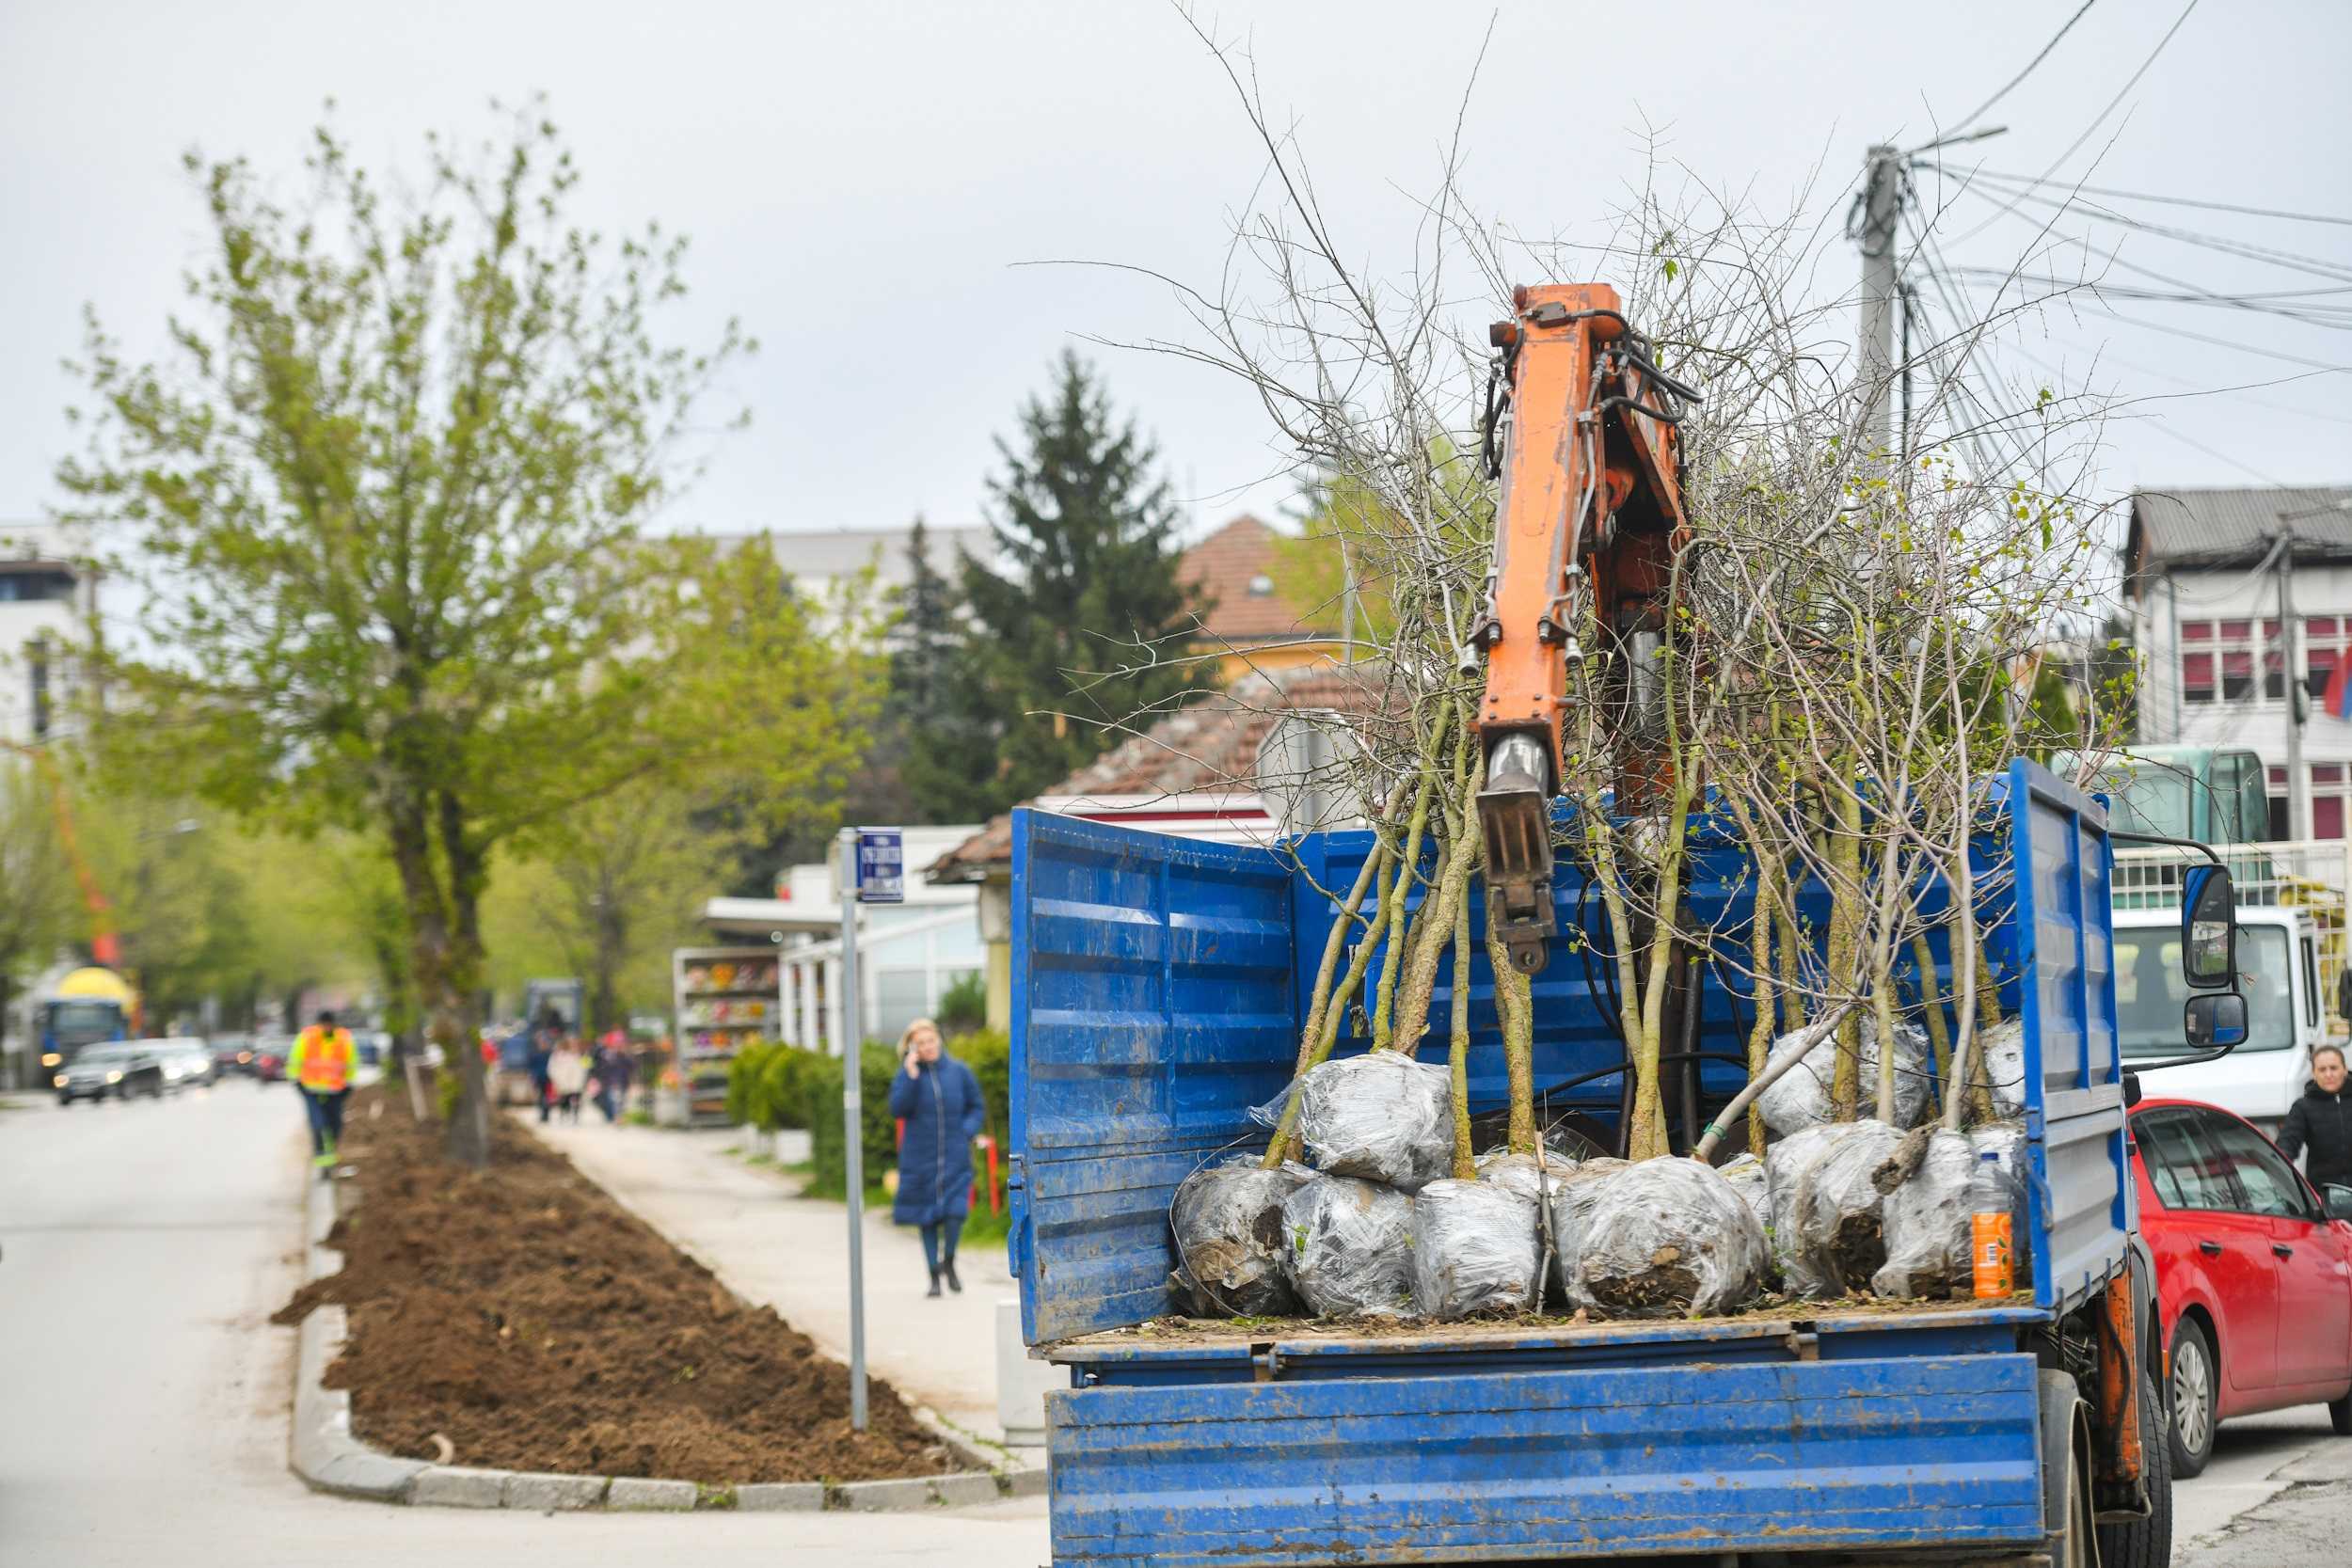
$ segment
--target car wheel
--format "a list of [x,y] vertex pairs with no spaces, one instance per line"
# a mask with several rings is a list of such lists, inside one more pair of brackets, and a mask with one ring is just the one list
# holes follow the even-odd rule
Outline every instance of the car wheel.
[[2352,1391],[2348,1391],[2345,1395],[2328,1403],[2328,1409],[2333,1432],[2339,1435],[2352,1436]]
[[2218,1359],[2207,1336],[2195,1320],[2184,1317],[2177,1325],[2172,1352],[2169,1398],[2172,1471],[2178,1479],[2199,1476],[2211,1457],[2217,1417]]
[[2168,1568],[2170,1563],[2173,1513],[2170,1423],[2153,1377],[2141,1373],[2139,1392],[2141,1448],[2145,1468],[2144,1480],[2151,1510],[2148,1518],[2098,1528],[2101,1568]]

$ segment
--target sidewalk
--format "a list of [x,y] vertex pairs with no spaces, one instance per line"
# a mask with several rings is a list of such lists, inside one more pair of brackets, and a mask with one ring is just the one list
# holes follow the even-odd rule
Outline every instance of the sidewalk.
[[[850,1357],[846,1211],[840,1203],[798,1197],[791,1181],[770,1169],[748,1166],[729,1150],[745,1135],[737,1130],[692,1132],[618,1125],[586,1117],[577,1126],[539,1125],[520,1112],[516,1119],[752,1304],[768,1305],[837,1360]],[[917,1232],[892,1225],[886,1209],[865,1216],[866,1340],[869,1370],[955,1425],[993,1444],[1005,1441],[997,1409],[995,1310],[998,1300],[1018,1294],[1000,1242],[964,1250],[957,1259],[965,1291],[929,1300],[927,1273]],[[1041,1449],[1013,1449],[1027,1465],[1042,1464]]]

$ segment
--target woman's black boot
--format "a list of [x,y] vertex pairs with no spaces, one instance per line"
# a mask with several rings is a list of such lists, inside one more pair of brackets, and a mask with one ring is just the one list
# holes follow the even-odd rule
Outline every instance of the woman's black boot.
[[942,1296],[942,1276],[940,1269],[931,1270],[930,1286],[927,1293],[928,1297],[935,1298]]

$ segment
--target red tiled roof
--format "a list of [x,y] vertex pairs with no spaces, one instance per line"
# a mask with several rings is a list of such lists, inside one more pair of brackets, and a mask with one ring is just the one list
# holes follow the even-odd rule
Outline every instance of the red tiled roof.
[[1280,534],[1254,515],[1241,514],[1185,552],[1178,568],[1181,580],[1199,589],[1211,603],[1202,617],[1202,635],[1208,642],[1245,646],[1338,629],[1338,606],[1307,606],[1293,601],[1279,585],[1284,575],[1278,546]]
[[[1389,710],[1385,666],[1368,663],[1348,666],[1320,665],[1251,673],[1224,691],[1210,693],[1157,721],[1044,793],[1052,797],[1148,798],[1256,790],[1258,754],[1276,721],[1287,710],[1327,709],[1371,718]],[[977,880],[1009,862],[1011,834],[1009,814],[993,818],[980,832],[938,859],[927,869],[935,879]]]

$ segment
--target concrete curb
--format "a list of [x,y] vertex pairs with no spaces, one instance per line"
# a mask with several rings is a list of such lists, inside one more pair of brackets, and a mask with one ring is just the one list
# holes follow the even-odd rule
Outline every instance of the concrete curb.
[[[759,1512],[896,1511],[965,1506],[1044,1493],[1045,1471],[1016,1468],[922,1411],[916,1414],[972,1470],[954,1474],[849,1483],[763,1483],[712,1489],[686,1481],[518,1472],[439,1465],[385,1454],[352,1433],[349,1393],[323,1386],[325,1371],[340,1354],[349,1328],[343,1307],[326,1305],[308,1313],[299,1328],[290,1451],[291,1468],[315,1491],[410,1506],[556,1511],[592,1510],[682,1512],[733,1508]],[[341,1253],[323,1244],[337,1216],[340,1184],[310,1180],[305,1196],[305,1282],[338,1272]]]

